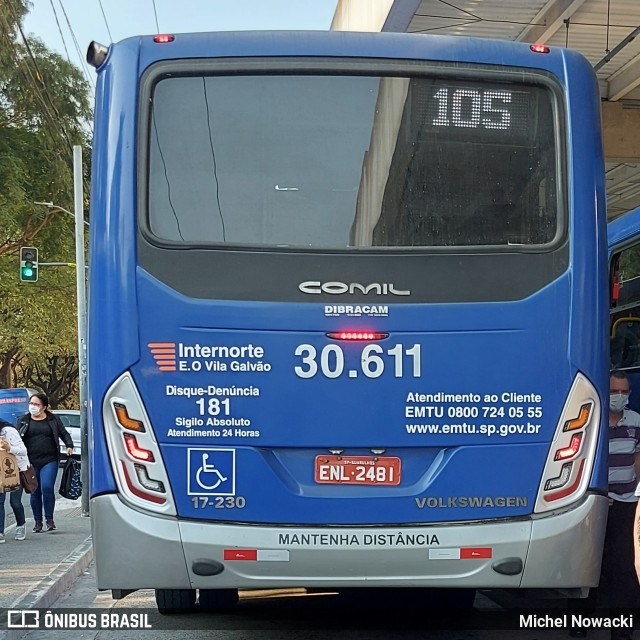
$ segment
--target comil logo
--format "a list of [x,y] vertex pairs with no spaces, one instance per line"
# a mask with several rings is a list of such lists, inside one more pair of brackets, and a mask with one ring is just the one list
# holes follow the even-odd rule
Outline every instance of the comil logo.
[[147,344],[155,361],[160,371],[176,371],[176,344],[172,342],[153,342]]
[[401,290],[396,288],[393,283],[372,283],[365,285],[357,282],[347,283],[334,281],[323,283],[319,281],[307,281],[299,284],[299,290],[306,294],[312,294],[316,295],[321,294],[339,295],[346,294],[350,295],[357,294],[367,295],[372,294],[380,296],[386,296],[390,295],[401,296],[407,296],[411,295],[411,290]]

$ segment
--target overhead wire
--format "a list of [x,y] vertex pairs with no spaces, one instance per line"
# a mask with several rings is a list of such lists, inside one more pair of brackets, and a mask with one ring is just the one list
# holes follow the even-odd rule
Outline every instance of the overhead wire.
[[62,0],[58,0],[63,13],[77,53],[81,63],[81,67],[85,76],[88,80],[91,87],[95,90],[95,82],[91,73],[87,65],[85,57],[79,45],[67,13]]
[[[32,81],[30,74],[25,71],[25,67],[15,50],[15,43],[12,37],[13,34],[10,26],[4,15],[0,13],[0,18],[3,22],[0,26],[0,33],[5,37],[11,57],[15,63],[16,68],[21,70],[26,82],[28,83]],[[18,121],[22,118],[20,115],[14,113],[10,121]],[[41,104],[42,107],[46,109],[46,105]]]
[[[66,53],[68,62],[73,66],[75,66],[71,59],[66,43],[66,40],[61,26],[56,8],[53,0],[50,0],[50,2],[63,45]],[[82,57],[81,58],[81,64],[80,69],[88,83],[91,95],[92,101],[95,101],[95,80],[90,72],[89,73]],[[93,126],[91,122],[89,122],[89,127],[93,133]],[[64,11],[61,0],[59,0],[62,10]]]
[[160,33],[157,10],[155,0],[152,0],[152,3],[155,17],[156,29],[156,33]]
[[[607,0],[606,23],[583,22],[575,21],[568,17],[563,20],[565,28],[565,47],[569,47],[569,34],[571,26],[600,27],[604,26],[606,30],[605,57],[593,66],[596,72],[622,49],[630,43],[640,32],[640,25],[611,24],[611,0]],[[446,0],[437,0],[438,2],[451,8],[463,15],[452,16],[415,13],[415,17],[435,18],[436,19],[454,21],[453,24],[436,26],[426,29],[411,31],[411,33],[421,33],[457,27],[462,27],[481,22],[499,24],[513,24],[527,26],[544,26],[544,24],[527,21],[519,21],[483,18]],[[611,28],[629,28],[634,29],[614,49],[610,50],[609,38]]]
[[[461,27],[476,24],[481,21],[475,19],[465,20],[461,18],[450,18],[456,20],[460,20],[461,22],[439,26],[436,26],[425,29],[413,30],[409,33],[427,33],[432,31],[436,31],[453,27]],[[430,16],[433,17],[440,17],[438,16]]]
[[115,42],[114,41],[104,9],[102,4],[102,0],[98,0],[98,1],[101,11],[109,36],[111,42]]
[[475,19],[480,20],[481,18],[475,14],[467,10],[461,8],[445,0],[438,0],[440,3],[450,7],[456,10],[466,14]]
[[[6,17],[0,12],[2,18],[6,29],[5,34],[13,58],[18,68],[22,68],[25,72],[25,78],[31,85],[35,96],[42,106],[44,119],[48,120],[53,129],[57,130],[69,147],[69,151],[72,152],[72,144],[68,135],[63,125],[59,114],[47,90],[41,73],[18,18],[10,1],[6,3],[13,15],[15,23],[22,37],[28,55],[34,67],[38,80],[34,75],[30,66],[23,57],[17,54],[15,49],[16,44],[12,37],[12,29]],[[53,115],[49,106],[49,104],[57,116],[57,120]]]
[[607,9],[607,16],[606,37],[605,54],[606,54],[610,53],[609,44],[610,19],[610,0],[608,0]]
[[61,37],[62,43],[65,50],[66,55],[69,62],[71,65],[71,60],[64,36],[61,27],[60,22],[58,18],[57,12],[55,8],[53,0],[49,0],[54,16],[59,33]]
[[[503,24],[503,23],[527,26],[546,26],[546,23],[541,23],[530,21],[526,21],[495,19],[487,18],[479,16],[475,17],[475,14],[466,11],[464,12],[474,17],[470,21],[467,17],[460,16],[416,13],[415,17],[435,18],[443,20],[464,21],[464,24],[472,24],[477,22]],[[599,27],[616,28],[636,28],[638,24],[616,24],[599,22],[595,23],[591,22],[585,22],[572,20],[571,23],[574,26]],[[451,26],[459,26],[457,25],[448,25]],[[420,31],[428,31],[428,29]],[[437,27],[440,28],[447,28],[445,27]]]

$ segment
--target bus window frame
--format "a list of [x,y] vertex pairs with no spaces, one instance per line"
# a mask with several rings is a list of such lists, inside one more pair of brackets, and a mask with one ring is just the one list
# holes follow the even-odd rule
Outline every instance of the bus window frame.
[[[623,323],[630,323],[640,324],[640,315],[632,316],[633,310],[640,314],[640,299],[618,306],[620,288],[622,283],[620,279],[620,267],[621,257],[624,252],[636,247],[640,250],[640,244],[634,236],[611,250],[609,262],[609,320],[610,324],[609,337],[609,362],[611,367],[629,372],[637,372],[640,368],[640,357],[629,364],[613,364],[612,355],[613,341],[617,338],[616,330]],[[632,386],[637,386],[635,375],[632,381]],[[622,313],[626,315],[612,319],[617,315]]]
[[[569,184],[569,149],[566,124],[568,109],[561,84],[553,74],[543,69],[512,66],[508,67],[481,63],[461,63],[405,59],[400,61],[375,58],[226,57],[222,58],[161,60],[152,64],[142,72],[139,82],[138,99],[136,173],[137,183],[137,228],[144,239],[153,246],[164,249],[199,249],[267,253],[373,255],[425,255],[443,253],[551,253],[560,249],[568,242],[571,199]],[[483,82],[499,82],[538,86],[549,91],[554,127],[556,174],[556,233],[550,242],[541,244],[511,244],[388,247],[377,246],[340,248],[239,244],[223,242],[170,240],[156,236],[151,230],[149,207],[149,148],[151,137],[151,115],[155,85],[165,78],[181,76],[188,77],[239,75],[321,75],[340,75],[419,78],[467,79]]]

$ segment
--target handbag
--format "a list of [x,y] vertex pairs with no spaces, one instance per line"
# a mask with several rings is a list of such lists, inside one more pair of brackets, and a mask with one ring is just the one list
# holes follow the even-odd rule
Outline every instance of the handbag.
[[20,472],[20,481],[23,488],[25,492],[29,494],[35,492],[38,487],[38,481],[35,474],[35,471],[32,465],[28,465],[30,466],[25,470]]
[[18,466],[16,456],[3,449],[0,452],[0,493],[12,492],[20,489],[20,479]]
[[81,467],[79,462],[73,458],[69,457],[66,462],[62,474],[58,493],[63,497],[72,500],[78,499],[82,495]]

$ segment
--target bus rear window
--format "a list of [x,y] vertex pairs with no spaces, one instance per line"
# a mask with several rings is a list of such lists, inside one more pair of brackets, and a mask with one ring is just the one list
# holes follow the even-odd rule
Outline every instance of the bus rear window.
[[276,248],[345,250],[461,246],[545,245],[557,239],[560,227],[560,158],[553,91],[544,83],[441,77],[392,77],[311,75],[165,76],[154,84],[148,125],[147,230],[160,241]]

